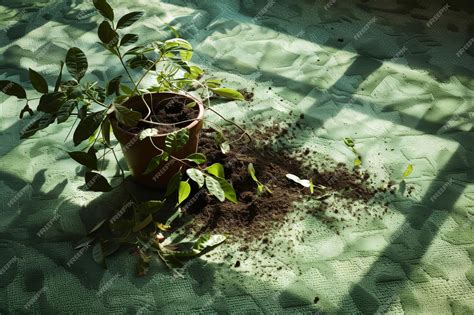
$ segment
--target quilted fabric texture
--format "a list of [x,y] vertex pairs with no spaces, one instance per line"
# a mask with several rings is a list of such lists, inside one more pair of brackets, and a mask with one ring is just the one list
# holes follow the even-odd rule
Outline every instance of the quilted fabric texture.
[[[164,22],[174,26],[195,48],[194,62],[237,88],[254,89],[254,99],[250,104],[234,103],[216,105],[216,109],[254,129],[275,122],[291,124],[304,113],[303,128],[295,130],[292,138],[283,139],[283,146],[296,152],[311,149],[308,164],[328,159],[352,165],[353,156],[341,139],[352,136],[363,159],[362,167],[382,181],[401,182],[406,165],[413,164],[413,172],[404,180],[413,194],[389,200],[389,212],[382,214],[375,204],[357,218],[345,210],[339,199],[325,216],[345,218],[349,226],[339,231],[327,226],[320,218],[301,214],[302,209],[312,204],[294,204],[296,223],[275,231],[271,244],[253,244],[247,254],[236,251],[240,244],[226,244],[185,266],[180,277],[157,262],[147,277],[135,277],[136,258],[123,251],[109,258],[106,271],[91,259],[91,250],[75,251],[72,246],[103,213],[117,211],[126,200],[121,190],[105,194],[81,191],[81,170],[62,148],[69,126],[55,124],[27,140],[19,141],[19,133],[35,118],[17,119],[23,104],[12,97],[0,96],[0,314],[226,314],[305,314],[328,313],[376,314],[472,314],[474,310],[474,136],[473,131],[474,105],[474,5],[469,1],[430,1],[202,0],[110,1],[118,16],[133,10],[145,10],[146,16],[131,29],[142,35],[142,41],[165,37]],[[89,78],[110,79],[121,69],[115,60],[98,46],[96,31],[100,19],[90,1],[70,0],[1,0],[0,5],[0,79],[13,80],[28,86],[27,67],[32,67],[53,83],[59,71],[58,62],[72,45],[82,48],[89,56]]]

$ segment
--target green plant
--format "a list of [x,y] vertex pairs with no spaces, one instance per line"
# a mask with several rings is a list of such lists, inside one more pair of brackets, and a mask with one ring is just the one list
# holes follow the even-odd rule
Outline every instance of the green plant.
[[[201,98],[207,106],[213,96],[233,100],[244,100],[242,93],[223,86],[221,81],[205,75],[204,70],[189,63],[193,54],[193,47],[173,29],[174,38],[154,41],[137,45],[139,35],[125,31],[143,16],[143,12],[131,12],[116,20],[113,8],[104,0],[93,0],[94,5],[100,14],[105,18],[98,27],[99,44],[117,59],[124,71],[107,82],[87,81],[86,76],[89,66],[86,54],[78,47],[69,48],[64,61],[59,61],[60,71],[52,90],[42,75],[29,68],[29,78],[34,89],[39,93],[39,97],[28,97],[25,88],[13,81],[0,81],[1,92],[27,102],[19,114],[21,120],[26,112],[36,117],[20,135],[22,139],[30,137],[54,123],[62,124],[74,119],[71,129],[78,123],[72,135],[73,145],[80,149],[68,153],[72,159],[87,168],[85,175],[86,190],[107,192],[114,188],[103,174],[105,157],[111,154],[117,163],[123,180],[125,172],[120,163],[115,150],[117,144],[110,134],[111,126],[110,115],[114,115],[120,124],[131,128],[143,124],[148,127],[140,129],[139,142],[158,134],[156,124],[164,125],[152,117],[145,119],[140,112],[127,108],[124,104],[130,97],[139,96],[151,111],[144,96],[148,93],[169,91]],[[225,179],[223,166],[219,162],[205,168],[206,157],[200,153],[192,154],[183,159],[174,155],[189,139],[187,128],[175,128],[172,124],[173,130],[166,135],[165,148],[156,148],[160,152],[150,161],[145,173],[153,172],[161,165],[171,160],[178,162],[187,168],[185,172],[181,169],[169,181],[164,200],[154,200],[132,206],[112,223],[106,220],[101,221],[90,232],[86,240],[80,243],[78,248],[94,243],[93,258],[105,266],[105,257],[113,253],[124,243],[139,245],[150,244],[145,251],[139,250],[143,267],[149,259],[148,251],[157,252],[160,258],[168,264],[177,257],[190,257],[198,255],[204,250],[219,244],[226,238],[222,236],[202,236],[191,242],[163,245],[160,232],[166,234],[172,221],[181,214],[181,205],[191,196],[190,178],[200,188],[205,186],[208,192],[221,201],[237,202],[237,197],[231,183]],[[171,198],[176,198],[173,215],[165,222],[156,222],[155,215]],[[156,77],[156,84],[144,88],[141,83],[149,76]],[[230,148],[230,143],[221,135],[219,144],[224,152]],[[29,105],[39,98],[36,115]],[[109,230],[102,232],[106,222],[110,223]],[[65,65],[69,75],[63,72]],[[188,108],[197,104],[189,103]],[[186,173],[188,179],[183,179]],[[209,110],[216,112],[208,106]]]

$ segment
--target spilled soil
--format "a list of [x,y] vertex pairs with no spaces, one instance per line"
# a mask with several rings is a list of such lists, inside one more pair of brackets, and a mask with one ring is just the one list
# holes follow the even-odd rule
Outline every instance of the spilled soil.
[[[206,155],[208,160],[208,165],[218,162],[224,165],[226,177],[232,182],[239,202],[235,204],[228,202],[221,203],[217,199],[200,193],[193,206],[188,208],[187,214],[193,216],[193,223],[187,227],[190,231],[220,233],[229,235],[231,239],[244,240],[248,241],[258,239],[267,240],[271,232],[288,223],[288,214],[294,210],[296,201],[307,200],[317,200],[317,206],[310,209],[305,210],[306,213],[320,217],[322,221],[333,227],[340,226],[343,219],[336,217],[339,212],[348,212],[357,220],[361,215],[363,211],[369,211],[369,207],[355,207],[357,203],[364,205],[375,202],[378,196],[396,192],[390,184],[377,187],[372,181],[368,173],[357,169],[351,170],[342,164],[338,164],[325,170],[315,165],[310,168],[303,166],[301,162],[283,151],[276,151],[267,146],[256,148],[253,144],[233,145],[231,151],[224,155],[214,142],[211,130],[203,130],[200,142],[200,151]],[[294,174],[303,179],[311,179],[315,185],[314,192],[287,178],[285,174]],[[268,187],[271,193],[266,190],[261,193],[257,193],[257,185],[248,172],[249,162],[254,165],[256,175],[259,181]],[[338,196],[340,209],[333,209],[333,204],[330,199]],[[336,216],[327,216],[328,211]],[[311,153],[307,151],[302,155],[307,155]],[[379,204],[383,207],[387,210],[386,205]]]

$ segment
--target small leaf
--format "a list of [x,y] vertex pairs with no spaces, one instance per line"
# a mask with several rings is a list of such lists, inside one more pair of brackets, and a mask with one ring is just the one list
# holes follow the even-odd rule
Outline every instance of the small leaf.
[[237,197],[234,189],[233,186],[224,179],[222,178],[216,178],[225,194],[225,198],[230,201],[234,203],[237,203]]
[[71,113],[73,110],[77,105],[77,101],[73,100],[70,99],[63,103],[57,112],[57,120],[58,124],[64,122],[69,118]]
[[140,37],[136,34],[125,34],[122,38],[120,42],[120,46],[125,46],[133,44],[137,42],[139,38]]
[[62,106],[66,100],[66,95],[62,92],[52,92],[54,93],[45,94],[41,96],[37,109],[39,111],[51,114],[56,114],[58,111]]
[[92,255],[95,262],[106,268],[105,259],[105,257],[103,251],[101,242],[97,242],[94,246],[92,250]]
[[225,199],[225,193],[221,185],[217,180],[210,176],[206,176],[206,187],[211,195],[214,195],[219,201],[223,202]]
[[178,188],[182,177],[182,175],[181,171],[178,171],[170,180],[168,183],[167,188],[165,195],[166,197],[170,195],[175,192]]
[[99,25],[98,32],[98,36],[101,41],[108,47],[113,47],[117,45],[119,37],[117,33],[112,28],[112,27],[108,21],[104,21]]
[[197,103],[195,102],[189,102],[191,103],[187,103],[185,107],[188,108],[192,108],[196,107]]
[[225,154],[227,154],[230,150],[230,146],[228,142],[226,141],[223,142],[219,145],[222,153]]
[[309,185],[310,193],[313,194],[314,192],[314,187],[312,178],[310,178],[309,182],[310,180],[310,187]]
[[353,148],[355,144],[354,145],[354,140],[352,138],[348,137],[343,139],[345,140],[344,141],[345,145],[351,148]]
[[109,145],[110,145],[110,132],[111,126],[109,118],[107,118],[102,122],[101,126],[101,130],[102,136],[105,142]]
[[164,203],[163,201],[155,200],[151,200],[142,203],[137,206],[136,211],[138,213],[143,216],[148,215],[153,215],[163,208]]
[[105,114],[105,111],[101,111],[90,114],[80,121],[74,133],[73,137],[73,141],[75,146],[79,145],[81,142],[87,139],[94,134],[101,124],[103,118]]
[[55,84],[54,92],[58,92],[61,84],[62,78],[62,73],[64,65],[64,63],[62,60],[60,63],[60,71]]
[[119,29],[127,27],[133,24],[134,23],[143,16],[144,12],[138,11],[134,11],[136,12],[131,12],[121,17],[117,23],[117,28]]
[[106,95],[108,96],[113,94],[114,93],[117,95],[119,95],[120,88],[120,84],[122,77],[122,75],[120,75],[110,80],[107,85],[106,91]]
[[144,220],[140,222],[135,225],[132,231],[135,232],[136,232],[140,231],[146,227],[151,223],[153,222],[153,217],[150,213]]
[[225,178],[224,169],[223,165],[219,163],[215,163],[205,169],[208,173],[220,178]]
[[33,135],[38,131],[47,127],[52,123],[54,122],[55,118],[55,116],[50,114],[45,113],[41,113],[39,118],[32,123],[28,125],[25,129],[20,132],[20,139],[24,139],[29,137]]
[[107,220],[104,219],[100,221],[88,232],[89,235],[93,233],[103,226],[103,225]]
[[132,127],[136,126],[142,117],[141,113],[121,105],[114,105],[115,109],[116,117],[119,122],[128,127]]
[[106,0],[93,0],[93,3],[95,7],[100,13],[102,15],[111,21],[115,20],[114,19],[114,13],[112,7],[108,4]]
[[310,181],[305,179],[301,179],[297,176],[292,174],[286,174],[286,177],[291,180],[307,188],[311,187],[310,186]]
[[193,249],[194,249],[200,253],[201,252],[208,248],[217,246],[226,240],[226,237],[222,235],[213,235],[211,236],[207,235],[203,235],[196,241],[193,247]]
[[152,172],[159,167],[160,164],[163,159],[163,154],[159,154],[151,159],[147,166],[146,170],[142,173],[145,175],[146,175]]
[[199,165],[200,164],[202,164],[206,162],[206,157],[204,154],[200,153],[194,153],[185,158],[185,160],[187,160],[193,162]]
[[106,178],[99,174],[94,172],[86,172],[85,177],[85,179],[86,183],[84,188],[88,191],[103,192],[107,192],[112,190],[113,189],[108,182]]
[[22,86],[12,81],[4,80],[0,80],[0,90],[1,92],[11,96],[16,96],[17,98],[24,99],[26,98],[26,92]]
[[359,155],[358,157],[354,159],[354,165],[355,167],[359,167],[362,163],[361,157]]
[[244,96],[239,92],[235,90],[228,88],[215,88],[210,90],[217,95],[218,95],[225,98],[235,100],[245,100]]
[[98,170],[98,163],[95,153],[89,153],[78,151],[74,152],[68,152],[69,156],[73,159],[80,164],[85,166],[93,170]]
[[139,137],[140,141],[141,141],[148,137],[152,137],[158,135],[158,130],[155,128],[149,128],[144,130],[139,133]]
[[48,93],[48,85],[46,81],[43,77],[42,75],[30,68],[29,69],[29,78],[33,86],[38,92],[43,93],[43,94]]
[[178,204],[180,204],[189,197],[189,196],[191,192],[191,187],[188,182],[182,181],[179,183],[178,196]]
[[87,246],[92,243],[95,239],[95,237],[86,237],[77,242],[73,249],[75,249],[77,250]]
[[412,173],[413,169],[413,165],[411,164],[409,164],[403,174],[403,177],[407,177]]
[[173,151],[181,149],[187,142],[189,139],[189,130],[187,129],[181,129],[179,131],[167,134],[166,138],[165,139],[165,151],[169,153],[172,153]]
[[187,175],[195,182],[197,183],[199,187],[201,187],[203,186],[205,182],[205,178],[203,173],[199,170],[194,168],[191,168],[186,170]]
[[69,72],[75,79],[79,82],[86,72],[88,67],[87,59],[84,53],[78,47],[73,47],[68,50],[66,57],[66,65]]
[[255,174],[255,167],[254,169],[253,163],[249,163],[248,166],[248,171],[251,177],[256,183],[260,183]]

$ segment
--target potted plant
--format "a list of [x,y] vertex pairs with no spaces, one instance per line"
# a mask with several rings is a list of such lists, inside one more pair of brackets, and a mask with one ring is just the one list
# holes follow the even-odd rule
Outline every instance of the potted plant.
[[[166,188],[164,200],[152,200],[134,206],[132,210],[123,211],[116,220],[104,219],[89,231],[89,236],[78,247],[86,246],[95,241],[93,256],[98,262],[105,263],[104,257],[116,251],[121,243],[144,244],[148,246],[146,251],[140,251],[141,271],[149,260],[148,250],[154,250],[168,265],[177,252],[181,257],[198,255],[203,250],[221,243],[225,237],[204,235],[192,241],[185,251],[176,249],[181,246],[163,244],[167,228],[179,212],[180,205],[190,196],[192,182],[200,188],[205,187],[210,194],[222,201],[238,202],[232,184],[225,179],[223,165],[215,163],[205,168],[198,166],[206,162],[206,156],[197,152],[199,136],[203,123],[205,109],[214,110],[208,106],[211,97],[221,97],[233,100],[244,100],[242,93],[222,86],[222,82],[212,78],[205,78],[203,69],[189,63],[193,53],[192,46],[169,26],[175,37],[164,41],[155,41],[138,45],[139,36],[125,30],[143,16],[143,12],[130,12],[117,20],[111,6],[104,0],[93,0],[94,5],[105,19],[98,27],[99,43],[123,65],[124,73],[116,76],[107,82],[88,81],[84,79],[88,69],[87,57],[79,47],[69,48],[64,61],[60,61],[60,72],[52,90],[42,75],[29,68],[29,78],[34,89],[42,95],[37,98],[29,98],[24,88],[16,82],[0,80],[0,91],[27,102],[20,113],[20,120],[27,113],[35,117],[21,133],[21,138],[27,138],[56,122],[61,124],[72,119],[78,122],[72,136],[74,146],[80,149],[67,153],[76,161],[87,168],[85,175],[85,188],[94,191],[110,191],[113,187],[101,173],[103,167],[100,161],[107,155],[111,154],[119,165],[123,178],[124,171],[119,162],[115,149],[116,142],[111,138],[111,130],[122,148],[123,154],[136,181],[147,186]],[[174,197],[173,214],[166,222],[156,222],[155,213],[163,207],[166,201]],[[112,232],[112,236],[106,240],[100,231],[105,222],[110,222],[107,233]],[[155,76],[156,84],[144,87],[143,80],[151,76]],[[39,98],[36,115],[31,108],[30,103]],[[222,147],[225,151],[229,144],[221,139]],[[65,65],[70,77],[62,72]],[[139,74],[137,81],[132,73]]]

